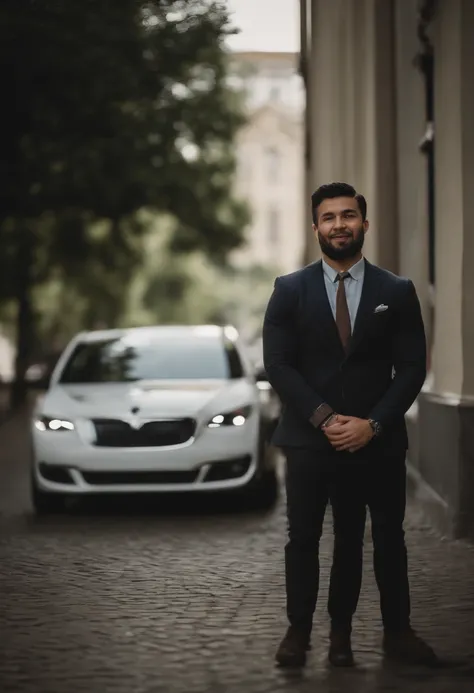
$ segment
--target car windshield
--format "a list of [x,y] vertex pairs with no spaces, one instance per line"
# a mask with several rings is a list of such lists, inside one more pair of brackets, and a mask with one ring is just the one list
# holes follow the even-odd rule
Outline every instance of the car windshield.
[[130,337],[111,338],[98,341],[78,343],[61,374],[59,383],[84,383],[129,382],[140,380],[181,379],[228,379],[243,376],[241,361],[233,343],[215,337],[177,336],[166,335],[149,339],[134,339]]

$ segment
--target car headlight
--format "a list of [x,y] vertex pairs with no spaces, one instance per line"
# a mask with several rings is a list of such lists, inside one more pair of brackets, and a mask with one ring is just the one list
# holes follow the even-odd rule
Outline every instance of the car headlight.
[[215,415],[208,424],[208,428],[215,428],[223,426],[241,426],[245,424],[250,415],[252,410],[251,406],[244,406],[246,407],[241,407],[229,412]]
[[34,425],[36,429],[42,432],[47,431],[73,431],[75,428],[74,423],[71,421],[57,417],[37,416],[34,421]]

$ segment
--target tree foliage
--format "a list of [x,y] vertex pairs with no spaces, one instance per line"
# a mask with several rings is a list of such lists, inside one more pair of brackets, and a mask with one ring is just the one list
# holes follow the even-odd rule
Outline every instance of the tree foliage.
[[[232,139],[243,120],[238,98],[226,83],[227,56],[222,43],[230,29],[225,3],[217,0],[82,0],[3,0],[0,6],[0,64],[3,99],[3,126],[0,130],[0,297],[18,300],[20,341],[34,338],[30,328],[34,316],[31,289],[57,275],[82,291],[100,294],[102,285],[114,301],[114,281],[123,286],[141,257],[136,241],[143,234],[144,226],[137,221],[137,212],[143,208],[173,215],[176,222],[171,248],[184,253],[199,249],[216,261],[222,261],[230,250],[238,245],[247,219],[246,208],[231,196],[233,170]],[[24,370],[28,344],[23,344],[18,370]]]

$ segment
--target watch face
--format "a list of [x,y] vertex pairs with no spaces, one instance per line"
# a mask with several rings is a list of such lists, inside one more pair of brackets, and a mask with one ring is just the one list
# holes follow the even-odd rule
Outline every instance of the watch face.
[[370,424],[371,426],[375,436],[377,436],[380,434],[381,430],[380,424],[377,422],[373,420],[370,420]]

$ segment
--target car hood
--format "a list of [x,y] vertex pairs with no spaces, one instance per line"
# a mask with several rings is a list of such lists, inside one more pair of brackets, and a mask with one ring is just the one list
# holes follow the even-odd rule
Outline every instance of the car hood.
[[142,381],[130,383],[123,383],[54,385],[46,394],[38,406],[43,414],[60,417],[74,417],[95,418],[99,417],[116,418],[129,417],[134,409],[140,418],[159,417],[199,417],[199,413],[214,415],[222,410],[227,410],[257,401],[258,395],[255,386],[245,379],[231,381],[221,380]]

